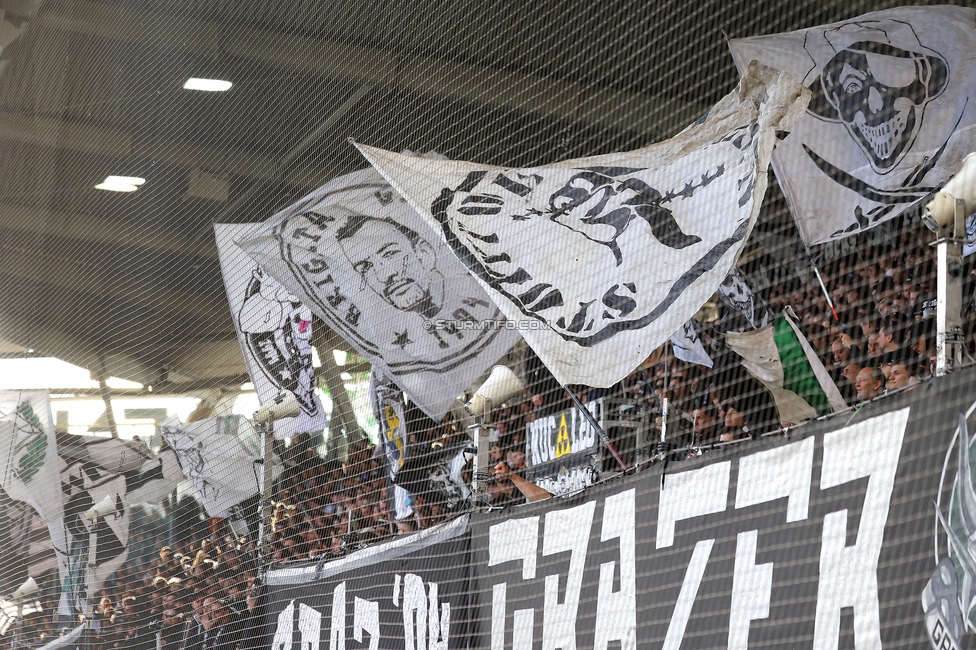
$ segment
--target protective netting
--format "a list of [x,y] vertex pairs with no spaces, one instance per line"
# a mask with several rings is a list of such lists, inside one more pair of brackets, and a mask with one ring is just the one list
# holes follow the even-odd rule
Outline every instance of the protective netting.
[[[806,245],[773,168],[761,206],[729,278],[678,332],[609,388],[560,382],[516,331],[456,330],[457,323],[506,320],[442,236],[399,198],[378,172],[330,190],[385,211],[369,225],[345,221],[324,244],[294,205],[319,187],[370,166],[348,139],[386,150],[523,170],[568,160],[634,150],[674,137],[733,92],[740,77],[727,40],[810,28],[897,6],[895,2],[397,2],[377,3],[0,0],[0,355],[3,415],[17,426],[0,432],[6,482],[39,476],[30,493],[0,490],[0,648],[38,647],[87,620],[89,648],[168,647],[270,647],[258,576],[268,569],[334,560],[473,512],[531,501],[532,483],[558,493],[695,458],[745,448],[831,412],[837,428],[868,402],[912,389],[935,374],[936,236],[922,222],[923,195],[897,203],[899,212],[859,215],[852,234]],[[727,342],[769,325],[781,349],[783,379],[814,415],[790,416]],[[248,421],[257,408],[286,391],[301,396],[304,421],[276,431],[270,527],[260,517],[262,430]],[[524,388],[476,420],[463,411],[496,362],[513,370]],[[961,264],[964,362],[976,355],[976,270],[969,256]],[[914,121],[940,95],[938,57],[928,54],[929,77],[911,79]],[[574,258],[555,238],[519,241],[525,255],[542,261]],[[799,377],[813,356],[822,364],[844,404]],[[883,126],[865,136],[865,153],[883,168],[891,159]],[[115,517],[92,537],[85,510],[113,496]],[[422,317],[425,331],[382,320],[387,306]],[[184,89],[190,77],[232,81],[227,93]],[[675,190],[692,194],[722,174],[712,165]],[[488,466],[475,468],[474,422],[488,442]],[[595,416],[620,460],[580,415],[575,397]],[[717,223],[735,208],[706,197],[703,210]],[[668,257],[649,255],[635,263],[663,276]],[[575,267],[565,284],[582,286],[601,271]],[[41,588],[27,599],[8,597],[30,575]],[[604,254],[619,267],[623,257],[616,228]],[[24,449],[56,469],[25,471]],[[938,380],[915,412],[939,408]],[[357,274],[343,295],[335,260]],[[603,305],[626,316],[626,300],[603,293]],[[87,441],[129,440],[99,455]],[[474,603],[478,584],[451,585]],[[28,443],[44,433],[55,457]],[[403,371],[428,350],[435,363]],[[458,387],[459,366],[481,364]],[[472,623],[468,639],[483,639],[494,635]],[[121,176],[124,191],[95,188]],[[838,108],[835,124],[861,124]],[[367,310],[355,293],[380,295]],[[916,138],[909,122],[888,126]],[[559,331],[580,334],[567,315]],[[546,300],[548,286],[521,301]],[[851,45],[828,36],[833,53]],[[399,248],[391,252],[375,244],[385,237]],[[596,170],[617,183],[621,171]]]

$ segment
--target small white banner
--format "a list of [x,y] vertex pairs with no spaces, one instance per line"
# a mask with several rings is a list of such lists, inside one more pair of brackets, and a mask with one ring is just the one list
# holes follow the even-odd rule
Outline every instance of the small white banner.
[[211,418],[182,425],[175,416],[161,422],[161,434],[177,455],[184,472],[200,497],[208,516],[228,518],[238,504],[260,492],[262,466],[255,463],[261,459],[260,434],[243,415]]

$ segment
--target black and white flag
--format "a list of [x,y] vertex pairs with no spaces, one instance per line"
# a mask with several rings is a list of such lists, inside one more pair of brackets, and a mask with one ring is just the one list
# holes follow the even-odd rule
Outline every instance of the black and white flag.
[[[261,460],[260,435],[251,422],[242,416],[211,417],[184,425],[174,416],[161,422],[161,433],[172,450],[177,454],[184,472],[198,494],[209,517],[233,518],[239,514],[236,509],[242,502],[260,492],[262,466],[256,463]],[[274,466],[275,476],[280,472],[280,467]]]
[[636,151],[566,161],[542,167],[509,169],[466,162],[423,160],[357,144],[366,157],[434,226],[510,320],[519,324],[520,332],[560,383],[608,387],[625,376],[695,313],[729,273],[754,223],[766,188],[766,170],[777,130],[788,130],[803,108],[810,93],[786,75],[758,66],[744,76],[736,90],[711,109],[709,114],[670,140]]
[[438,421],[461,393],[517,341],[518,332],[505,326],[504,316],[419,215],[371,168],[339,177],[279,213],[248,237],[237,238],[238,243],[269,273],[303,301],[379,371],[392,380],[429,416]]
[[701,324],[693,319],[687,322],[670,337],[674,354],[678,359],[712,369],[714,363],[704,348],[701,338]]
[[246,237],[256,228],[253,224],[215,224],[214,228],[225,288],[247,369],[261,404],[266,405],[284,391],[294,394],[303,412],[297,417],[275,421],[274,432],[276,438],[293,437],[300,433],[320,433],[327,427],[326,415],[321,401],[314,391],[315,387],[312,351],[312,312],[302,301],[279,283],[235,244],[235,240]]
[[[63,436],[58,448],[59,456],[61,496],[63,500],[63,519],[47,523],[53,546],[58,556],[63,598],[59,608],[62,614],[70,615],[73,611],[82,611],[80,603],[84,598],[83,584],[88,584],[91,593],[95,592],[127,559],[130,505],[141,502],[158,503],[176,488],[183,475],[173,451],[165,450],[154,456],[142,442],[87,436]],[[110,497],[116,504],[114,512],[98,520],[94,528],[96,536],[95,556],[91,559],[89,545],[91,529],[83,513],[106,497]],[[93,583],[89,584],[86,569],[89,563],[93,563]]]
[[761,320],[757,311],[757,307],[754,295],[747,282],[746,278],[737,267],[733,267],[729,274],[717,290],[720,298],[727,308],[740,314],[755,329],[766,325],[768,320],[768,310],[759,310],[762,314]]
[[[59,609],[61,614],[69,615],[84,611],[85,585],[89,593],[96,593],[104,583],[127,559],[129,528],[129,502],[127,498],[126,478],[91,461],[75,460],[68,461],[62,458],[61,486],[64,500],[64,517],[63,522],[48,524],[61,569],[62,599]],[[93,527],[83,513],[107,497],[116,502],[114,511],[98,519]],[[94,556],[89,546],[92,532],[95,536]]]
[[753,60],[784,71],[801,80],[814,93],[807,112],[773,154],[772,164],[805,241],[809,246],[849,236],[894,217],[939,188],[961,168],[963,157],[976,146],[976,37],[973,9],[959,6],[898,7],[827,25],[783,34],[730,40],[731,51],[740,72]]

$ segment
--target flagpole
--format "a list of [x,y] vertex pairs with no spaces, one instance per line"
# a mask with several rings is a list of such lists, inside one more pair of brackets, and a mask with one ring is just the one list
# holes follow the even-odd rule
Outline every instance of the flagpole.
[[569,395],[577,407],[582,413],[584,417],[597,432],[603,444],[615,459],[623,471],[627,471],[628,467],[614,446],[605,432],[589,411],[582,403],[575,393],[567,384],[562,387]]
[[798,232],[800,240],[807,255],[810,264],[814,271],[835,321],[839,323],[839,318],[832,300],[827,290],[824,282],[811,250],[805,239],[797,221],[796,216],[787,198],[788,207],[791,217]]
[[267,541],[270,537],[272,517],[274,511],[271,502],[272,472],[273,458],[273,420],[260,423],[262,434],[262,453],[263,459],[261,503],[261,513],[258,548],[259,570],[262,574],[266,569],[269,557]]

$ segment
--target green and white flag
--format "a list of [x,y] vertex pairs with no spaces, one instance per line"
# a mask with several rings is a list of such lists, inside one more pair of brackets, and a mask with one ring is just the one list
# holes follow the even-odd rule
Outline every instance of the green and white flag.
[[743,357],[742,365],[771,392],[782,423],[794,424],[845,409],[847,406],[839,391],[812,347],[788,313],[784,312],[770,324],[755,331],[742,333],[728,332],[725,337],[729,347]]
[[28,503],[46,523],[61,520],[63,511],[57,450],[50,404],[50,394],[46,391],[0,391],[0,485],[11,499]]

